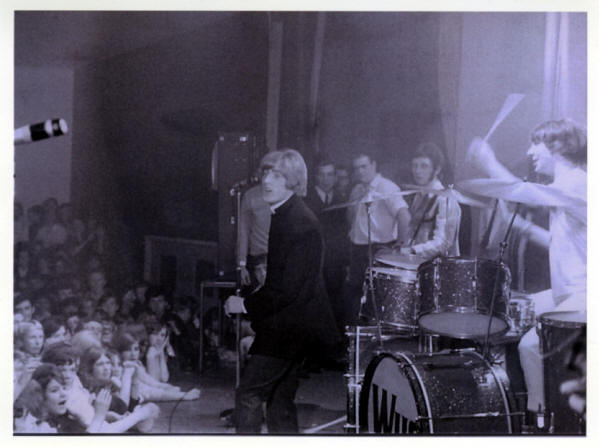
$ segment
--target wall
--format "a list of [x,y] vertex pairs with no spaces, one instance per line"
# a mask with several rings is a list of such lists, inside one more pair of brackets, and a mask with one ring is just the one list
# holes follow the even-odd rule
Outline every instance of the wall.
[[266,106],[266,81],[268,46],[266,21],[263,27],[256,26],[266,15],[249,15],[205,26],[195,34],[187,33],[135,52],[90,64],[77,70],[75,76],[75,117],[82,124],[73,135],[73,200],[81,208],[97,208],[104,214],[121,220],[138,235],[156,234],[215,241],[217,230],[217,195],[211,188],[211,153],[219,131],[238,130],[264,134]]
[[[15,167],[15,200],[20,201],[25,209],[51,196],[55,197],[61,202],[68,201],[70,197],[72,133],[66,135],[16,146],[14,155]],[[74,73],[71,69],[49,67],[45,68],[18,66],[15,69],[14,94],[14,124],[15,128],[53,118],[64,118],[71,131],[73,126],[73,97]]]
[[359,151],[370,151],[378,160],[381,173],[399,182],[410,182],[406,159],[422,140],[431,140],[445,147],[442,129],[437,70],[439,57],[438,52],[439,15],[432,13],[333,13],[327,15],[321,76],[319,117],[320,147],[338,159],[350,162],[353,154]]

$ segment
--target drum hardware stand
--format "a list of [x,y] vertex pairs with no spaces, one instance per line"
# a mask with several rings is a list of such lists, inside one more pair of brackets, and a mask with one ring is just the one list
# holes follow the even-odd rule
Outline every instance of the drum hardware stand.
[[503,259],[504,253],[508,245],[508,239],[520,206],[520,203],[516,203],[516,205],[505,235],[503,240],[500,244],[500,248],[498,258],[497,260],[499,264],[496,274],[494,284],[489,311],[489,317],[483,350],[483,358],[484,356],[487,360],[489,356],[489,340],[496,298],[497,290],[499,283],[499,278],[501,271],[500,267],[503,263]]
[[[353,418],[347,420],[344,428],[348,431],[353,429],[355,433],[359,433],[359,405],[358,405],[361,389],[359,372],[360,362],[360,327],[359,325],[355,327],[355,335],[353,343],[355,343],[353,350],[355,354],[353,365],[350,361],[350,369],[345,376],[348,380],[348,391],[350,402],[348,402],[348,410],[353,407],[354,411]],[[350,338],[350,345],[347,350],[352,350],[351,342],[351,336]]]
[[377,337],[380,348],[383,349],[381,322],[379,316],[374,290],[373,273],[372,274],[373,264],[372,242],[371,237],[371,207],[373,200],[364,202],[366,208],[367,216],[368,249],[368,290],[367,292],[371,299],[374,311],[374,315],[377,323]]

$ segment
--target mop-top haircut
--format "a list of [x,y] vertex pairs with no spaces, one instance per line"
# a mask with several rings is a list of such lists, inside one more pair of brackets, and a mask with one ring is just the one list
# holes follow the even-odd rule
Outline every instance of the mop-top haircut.
[[581,166],[586,165],[587,161],[587,138],[586,129],[569,119],[545,121],[534,129],[531,135],[531,141],[535,144],[544,143],[551,153],[558,153],[576,165]]
[[297,195],[301,197],[306,196],[307,190],[307,168],[304,159],[298,151],[288,148],[284,148],[266,154],[263,158],[260,165],[263,172],[268,169],[272,169],[281,173],[286,178],[286,186]]
[[442,151],[435,143],[431,142],[422,142],[418,147],[414,154],[412,155],[412,159],[421,157],[430,159],[433,165],[433,169],[442,169],[444,165],[444,155]]

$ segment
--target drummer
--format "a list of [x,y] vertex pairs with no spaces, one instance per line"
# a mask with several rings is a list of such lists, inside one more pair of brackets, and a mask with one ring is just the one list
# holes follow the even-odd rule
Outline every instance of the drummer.
[[[551,207],[549,231],[518,217],[514,223],[524,234],[529,235],[531,242],[544,245],[549,250],[551,290],[533,295],[536,315],[551,311],[586,311],[586,287],[587,229],[586,210],[562,207]],[[527,153],[532,159],[535,171],[554,178],[550,186],[565,194],[586,201],[587,174],[586,169],[587,145],[586,130],[567,118],[556,121],[547,121],[539,125],[531,134],[532,143]],[[519,345],[520,359],[528,393],[527,409],[534,412],[544,408],[543,370],[538,337],[534,328],[522,337]],[[514,181],[521,180],[514,176],[497,160],[493,151],[487,143],[477,138],[471,143],[468,153],[468,157],[474,165],[491,177]]]
[[[427,259],[439,256],[460,256],[458,239],[461,210],[457,200],[452,196],[444,196],[439,194],[423,192],[415,195],[409,209],[411,218],[408,235],[410,239],[400,250],[403,254],[417,254]],[[444,186],[438,178],[444,164],[444,157],[440,148],[432,142],[424,142],[417,149],[411,160],[411,172],[415,185],[430,190],[443,190]]]

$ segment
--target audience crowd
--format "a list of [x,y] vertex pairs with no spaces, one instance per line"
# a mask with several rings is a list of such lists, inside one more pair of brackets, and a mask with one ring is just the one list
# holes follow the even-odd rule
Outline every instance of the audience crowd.
[[135,269],[118,269],[122,262],[111,249],[110,228],[94,216],[79,220],[69,203],[60,204],[52,197],[32,207],[25,213],[20,202],[14,205],[14,377],[13,421],[15,433],[142,433],[150,431],[160,411],[155,402],[171,400],[191,400],[199,398],[199,389],[183,390],[169,383],[170,370],[195,370],[198,362],[200,324],[196,315],[195,300],[191,297],[170,297],[162,288],[124,274]]

